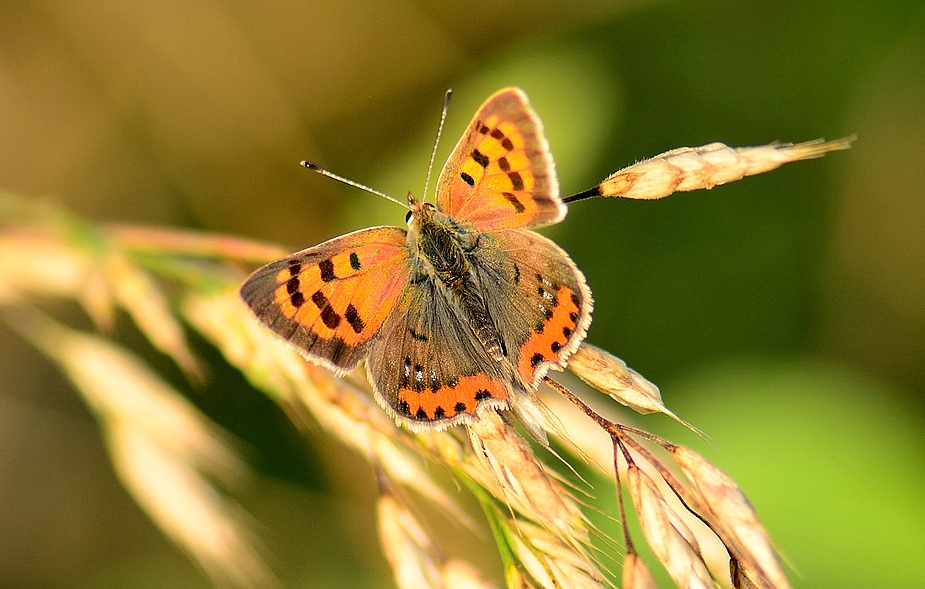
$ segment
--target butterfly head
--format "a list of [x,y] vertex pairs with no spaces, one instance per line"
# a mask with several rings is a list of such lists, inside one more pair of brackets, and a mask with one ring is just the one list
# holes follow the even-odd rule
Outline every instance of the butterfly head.
[[409,192],[408,195],[408,212],[406,213],[405,220],[409,228],[418,225],[424,219],[428,219],[433,216],[437,209],[433,204],[419,201]]

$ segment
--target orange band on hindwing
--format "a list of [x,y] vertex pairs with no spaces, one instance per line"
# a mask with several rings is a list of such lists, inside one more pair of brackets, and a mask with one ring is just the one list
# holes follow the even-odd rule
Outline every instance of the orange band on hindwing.
[[413,367],[409,376],[417,385],[412,387],[401,387],[398,392],[399,409],[403,416],[418,420],[430,421],[450,418],[461,413],[475,414],[475,410],[479,402],[489,399],[505,400],[509,397],[504,384],[483,374],[460,377],[453,382],[443,384],[430,382],[429,376],[417,371],[417,367]]
[[548,362],[558,364],[561,350],[566,347],[575,332],[581,312],[578,297],[570,288],[563,286],[556,290],[551,307],[547,309],[546,318],[538,330],[533,332],[521,348],[518,369],[522,379],[526,383],[532,383],[538,366],[543,362]]

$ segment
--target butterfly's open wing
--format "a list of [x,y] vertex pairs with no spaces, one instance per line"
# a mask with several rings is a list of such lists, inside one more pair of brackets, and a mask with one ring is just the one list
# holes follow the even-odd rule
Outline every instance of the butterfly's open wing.
[[515,87],[496,92],[480,108],[444,166],[437,187],[437,206],[456,220],[468,222],[481,231],[529,226],[535,227],[557,223],[564,218],[567,209],[560,199],[557,177],[540,121],[530,107],[523,92]]
[[473,267],[484,290],[486,301],[508,351],[508,360],[515,368],[520,381],[530,390],[534,390],[550,368],[561,368],[583,340],[591,321],[592,295],[583,275],[565,252],[549,239],[529,230],[507,230],[483,234],[478,246],[472,253]]
[[365,355],[370,343],[388,317],[403,288],[408,282],[408,255],[405,230],[395,227],[378,227],[358,231],[338,237],[271,263],[257,270],[241,287],[241,296],[260,321],[302,352],[306,357],[339,373],[353,368]]
[[500,363],[490,357],[485,348],[433,280],[411,281],[376,339],[369,349],[368,364],[369,378],[375,389],[377,401],[398,421],[415,431],[442,429],[462,423],[469,423],[481,406],[506,407],[509,399],[509,384],[517,378],[509,364]]

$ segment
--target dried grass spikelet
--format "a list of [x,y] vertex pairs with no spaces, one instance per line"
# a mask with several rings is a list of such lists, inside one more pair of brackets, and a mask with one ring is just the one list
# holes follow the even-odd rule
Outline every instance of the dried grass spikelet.
[[93,237],[71,236],[63,227],[41,226],[28,230],[8,231],[0,235],[0,303],[29,300],[30,296],[70,298],[78,301],[97,326],[107,332],[112,328],[116,306],[121,307],[153,346],[173,359],[189,379],[197,384],[203,382],[203,369],[189,347],[182,327],[170,308],[166,297],[152,276],[128,260],[115,244],[104,243],[103,248]]
[[604,583],[601,573],[588,555],[563,542],[559,537],[546,527],[527,521],[504,518],[500,512],[489,513],[497,541],[505,557],[507,587],[526,587],[546,589],[599,589]]
[[621,581],[622,589],[657,589],[656,584],[651,572],[648,567],[635,551],[628,550],[623,562],[623,567]]
[[392,494],[382,493],[378,501],[377,507],[380,541],[385,555],[392,568],[397,585],[401,589],[416,589],[440,587],[440,569],[430,537],[410,511],[400,504]]
[[385,555],[393,570],[397,585],[401,589],[488,589],[496,586],[487,582],[471,564],[459,559],[446,559],[407,504],[391,488],[391,483],[380,475],[380,495],[377,505],[378,525],[380,540]]
[[210,482],[192,465],[186,464],[161,445],[127,424],[116,422],[107,427],[106,438],[119,479],[162,531],[178,545],[187,549],[213,580],[222,585],[259,588],[274,587],[278,584],[255,546],[255,537],[248,527],[249,519],[239,507],[221,496]]
[[608,394],[617,401],[641,414],[667,411],[663,403],[659,389],[635,371],[629,368],[622,360],[591,344],[583,342],[569,360],[569,369],[592,387]]
[[[777,557],[765,532],[744,495],[731,479],[714,466],[692,451],[669,443],[655,436],[631,427],[610,422],[597,413],[564,386],[548,379],[547,383],[598,423],[611,437],[614,449],[614,473],[619,491],[620,485],[619,455],[626,464],[625,473],[633,503],[649,546],[679,587],[712,587],[713,581],[696,538],[684,520],[692,515],[706,525],[714,538],[722,543],[729,555],[731,576],[734,586],[751,586],[763,589],[789,589],[790,585],[779,565]],[[675,475],[670,466],[664,463],[633,436],[652,441],[669,451],[692,484],[687,485]],[[627,551],[632,552],[632,543],[623,517]],[[662,479],[665,484],[656,484],[648,471]],[[637,462],[645,464],[645,469],[638,467]],[[621,500],[621,515],[625,511]]]
[[683,521],[679,514],[664,500],[662,493],[652,479],[631,463],[627,470],[627,480],[633,502],[646,540],[655,555],[678,586],[683,587],[710,589],[712,585],[712,578],[700,552],[699,544],[691,531]]
[[568,368],[591,387],[607,394],[615,400],[641,414],[657,412],[665,414],[698,434],[703,435],[698,429],[672,412],[664,405],[658,387],[627,366],[623,360],[593,345],[583,342],[569,360]]
[[73,299],[79,303],[99,328],[109,331],[114,321],[114,303],[111,290],[90,252],[60,238],[55,231],[47,227],[22,227],[5,230],[0,236],[0,304],[11,304],[36,296]]
[[[462,463],[462,470],[500,503],[483,504],[493,519],[497,540],[507,546],[519,571],[513,577],[525,586],[548,587],[599,587],[604,577],[588,553],[589,541],[588,525],[578,504],[567,489],[538,460],[525,440],[495,410],[483,410],[476,421],[466,426],[474,452]],[[505,506],[512,511],[508,518],[496,506]]]
[[495,496],[501,499],[515,511],[533,521],[541,522],[570,545],[583,546],[588,543],[588,532],[583,514],[566,489],[549,475],[524,439],[495,411],[485,410],[479,413],[479,419],[466,426],[476,460],[467,462],[466,472],[485,487],[494,490]]
[[204,379],[203,371],[198,360],[188,346],[183,328],[170,307],[167,298],[151,275],[130,262],[120,251],[111,250],[103,256],[102,267],[107,285],[111,285],[114,299],[130,316],[137,327],[154,347],[173,358],[189,379],[195,383],[202,383]]
[[259,554],[240,508],[217,490],[237,485],[246,472],[246,468],[221,431],[138,358],[123,348],[95,336],[85,335],[64,327],[31,307],[20,306],[4,310],[3,318],[61,367],[96,415],[117,475],[138,503],[165,534],[188,553],[219,584],[231,584],[238,587],[273,587],[277,582]]
[[[672,446],[670,451],[685,475],[690,480],[697,495],[707,507],[699,515],[720,535],[728,545],[732,544],[735,548],[733,559],[733,576],[739,575],[755,587],[789,589],[790,585],[782,569],[770,539],[750,503],[736,483],[727,475],[694,451],[680,446]],[[743,555],[737,559],[735,554]]]
[[621,438],[654,467],[686,509],[700,519],[724,546],[730,558],[730,574],[734,587],[753,587],[763,589],[789,589],[790,585],[781,567],[776,553],[764,529],[744,494],[730,477],[691,450],[668,443],[653,436],[647,436],[671,452],[692,486],[686,486],[649,452],[628,437]]
[[797,144],[775,143],[760,146],[733,148],[719,142],[697,147],[684,147],[671,150],[622,169],[609,176],[591,191],[593,196],[618,197],[637,199],[659,199],[680,191],[707,189],[752,175],[767,172],[787,163],[820,157],[829,152],[848,149],[855,140],[855,135],[831,141],[815,140]]

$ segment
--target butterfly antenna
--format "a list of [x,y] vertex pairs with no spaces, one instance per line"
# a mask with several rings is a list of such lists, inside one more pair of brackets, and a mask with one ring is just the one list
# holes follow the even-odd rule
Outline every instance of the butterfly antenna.
[[311,162],[303,160],[299,164],[319,174],[333,179],[347,185],[381,197],[398,204],[405,208],[409,208],[407,203],[403,203],[397,199],[370,187],[348,179],[327,170]]
[[437,150],[440,139],[444,126],[452,93],[452,89],[448,89],[445,94],[442,107],[441,116],[429,163],[425,180],[424,189],[422,196],[422,200],[426,200],[429,184]]

